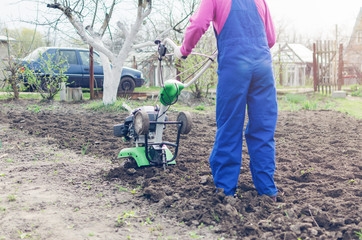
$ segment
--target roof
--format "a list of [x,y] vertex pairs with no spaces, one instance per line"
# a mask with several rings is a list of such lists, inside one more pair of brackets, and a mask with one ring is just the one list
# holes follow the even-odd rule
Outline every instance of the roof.
[[9,37],[0,35],[0,41],[4,42],[11,41],[17,41],[13,38]]
[[347,49],[352,48],[358,45],[359,45],[356,40],[357,39],[357,35],[362,29],[362,7],[360,7],[360,10],[355,22],[355,24],[352,33],[350,37],[349,43],[347,47]]
[[276,43],[272,49],[271,50],[272,55],[274,61],[279,61],[279,57],[280,58],[282,62],[306,63],[312,63],[313,61],[313,51],[312,51],[303,45],[301,44]]

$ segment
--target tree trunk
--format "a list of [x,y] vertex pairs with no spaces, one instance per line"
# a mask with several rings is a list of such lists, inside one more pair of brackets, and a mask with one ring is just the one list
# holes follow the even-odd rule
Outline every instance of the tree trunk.
[[102,61],[104,74],[103,89],[103,104],[107,105],[112,104],[116,102],[118,88],[121,76],[121,70],[123,66],[123,62],[119,61],[115,62],[116,67],[111,68],[111,65],[109,60],[106,55],[105,55],[101,52],[100,51],[100,56]]
[[19,95],[18,88],[16,82],[16,76],[12,75],[10,77],[10,83],[13,90],[14,96],[15,99],[19,99]]
[[103,87],[103,104],[106,105],[112,104],[116,102],[117,94],[118,90],[118,86],[120,81],[121,74],[114,71],[112,71],[107,77],[107,81],[106,78],[106,73],[104,76],[105,79]]
[[[138,0],[137,17],[134,24],[132,25],[131,30],[127,35],[126,39],[118,55],[113,54],[110,50],[105,47],[102,41],[102,38],[107,27],[115,4],[115,0],[113,2],[110,10],[107,14],[104,22],[98,34],[93,31],[93,27],[85,27],[82,21],[77,16],[73,15],[72,11],[65,6],[59,4],[54,0],[54,4],[46,5],[50,8],[60,9],[65,15],[76,30],[78,34],[84,42],[90,45],[99,52],[102,61],[104,74],[103,89],[103,103],[106,105],[115,103],[117,97],[117,93],[124,62],[132,48],[134,40],[142,25],[144,19],[150,14],[152,7],[152,2],[150,1],[145,2]],[[123,27],[122,31],[126,30]]]

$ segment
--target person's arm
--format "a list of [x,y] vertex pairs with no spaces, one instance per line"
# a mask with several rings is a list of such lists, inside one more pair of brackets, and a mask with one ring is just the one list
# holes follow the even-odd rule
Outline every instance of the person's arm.
[[276,41],[276,37],[273,22],[270,13],[269,8],[268,8],[266,3],[265,2],[266,15],[265,24],[265,28],[268,41],[269,48],[272,48],[274,45]]
[[269,47],[270,48],[272,48],[274,46],[276,39],[274,27],[272,19],[270,13],[269,9],[265,1],[266,0],[255,0],[258,10],[259,14],[262,19],[263,23],[264,21],[266,35]]
[[206,32],[210,25],[210,23],[214,18],[214,0],[202,0],[202,1],[198,10],[190,19],[190,24],[187,28],[185,34],[184,40],[180,50],[183,56],[188,56],[197,43],[200,39],[202,35]]

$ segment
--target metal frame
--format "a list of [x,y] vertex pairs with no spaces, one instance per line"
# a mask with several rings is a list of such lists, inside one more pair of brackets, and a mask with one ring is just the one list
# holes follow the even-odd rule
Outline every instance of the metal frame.
[[[153,140],[149,142],[149,134],[140,135],[136,141],[136,148],[139,148],[139,144],[144,144],[145,151],[145,155],[150,164],[153,162],[149,155],[149,147],[154,146],[155,151],[162,151],[163,165],[165,169],[166,165],[172,162],[176,159],[178,152],[179,143],[181,131],[182,125],[183,127],[183,122],[179,121],[165,121],[166,117],[166,113],[170,107],[165,105],[161,104],[156,120],[157,121],[150,121],[150,124],[156,124],[156,128],[154,138]],[[171,143],[167,142],[163,142],[162,138],[163,136],[163,130],[166,124],[179,124],[178,129],[176,141],[176,144]],[[156,44],[159,46],[159,54],[160,54],[157,68],[160,68],[162,57],[166,55],[166,50],[165,45],[167,44],[171,45],[174,49],[178,47],[171,39],[166,38],[162,41],[157,40],[153,43],[148,42],[142,45],[143,47],[150,46]],[[200,55],[208,57],[205,64],[199,71],[191,80],[184,84],[184,88],[186,88],[193,84],[210,66],[213,63],[217,56],[218,52],[216,51],[213,55],[209,56],[203,54],[195,53],[190,54],[196,55]],[[166,146],[171,146],[175,147],[174,153],[171,159],[167,160],[167,152],[169,155],[169,151]],[[127,153],[129,157],[137,154],[131,150]],[[157,73],[160,80],[162,76],[161,72]]]
[[160,142],[148,143],[148,134],[145,135],[145,153],[146,157],[149,162],[153,162],[152,161],[150,158],[148,150],[150,145],[156,145],[158,150],[162,149],[164,145],[175,147],[175,150],[172,159],[168,160],[167,160],[165,156],[163,164],[167,164],[175,160],[177,156],[178,152],[179,142],[181,131],[180,131],[183,125],[183,122],[173,121],[162,122],[156,121],[150,121],[150,125],[152,123],[157,124],[156,127],[157,130],[157,126],[160,125],[164,126],[164,124],[179,124],[178,129],[176,141],[176,144],[175,144],[168,142],[162,142],[162,138]]

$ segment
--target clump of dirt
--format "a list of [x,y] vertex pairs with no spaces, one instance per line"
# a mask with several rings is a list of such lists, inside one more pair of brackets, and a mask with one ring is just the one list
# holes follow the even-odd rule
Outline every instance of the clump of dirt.
[[[168,166],[166,170],[161,167],[151,167],[137,168],[132,164],[116,159],[120,150],[134,145],[113,136],[113,126],[122,122],[128,114],[119,114],[84,111],[79,104],[55,104],[53,108],[36,112],[27,109],[26,105],[35,103],[22,101],[4,105],[0,113],[1,121],[9,123],[11,127],[21,130],[30,135],[49,139],[48,144],[56,144],[59,148],[112,160],[113,166],[105,170],[99,169],[98,174],[105,182],[122,181],[134,187],[142,187],[142,195],[153,208],[171,218],[175,218],[191,226],[199,226],[203,225],[214,226],[213,230],[217,233],[224,233],[233,239],[358,239],[357,233],[362,231],[361,215],[362,209],[362,174],[361,121],[341,113],[330,111],[314,111],[280,112],[275,136],[276,140],[276,155],[277,167],[275,178],[278,187],[281,191],[275,204],[270,198],[258,195],[253,185],[249,169],[249,159],[245,144],[243,151],[243,160],[239,183],[237,198],[227,197],[221,192],[215,192],[208,160],[213,144],[216,128],[214,114],[193,114],[193,128],[190,134],[181,136],[179,154],[176,160],[178,164]],[[168,126],[165,132],[165,140],[173,142],[177,131]],[[175,119],[177,115],[171,112],[168,117]]]

